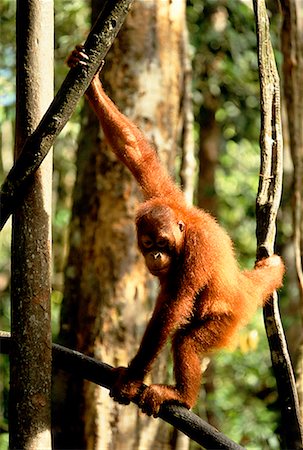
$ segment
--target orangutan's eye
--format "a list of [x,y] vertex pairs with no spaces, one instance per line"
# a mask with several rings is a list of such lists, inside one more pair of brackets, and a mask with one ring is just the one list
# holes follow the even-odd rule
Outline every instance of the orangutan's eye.
[[151,239],[147,238],[143,238],[142,241],[142,245],[146,248],[148,249],[152,247],[153,245],[153,241]]
[[167,240],[165,239],[159,239],[157,242],[157,247],[162,248],[166,247],[167,245]]

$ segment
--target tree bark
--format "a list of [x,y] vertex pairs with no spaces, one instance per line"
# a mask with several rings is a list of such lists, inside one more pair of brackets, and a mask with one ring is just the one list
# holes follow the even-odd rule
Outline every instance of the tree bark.
[[195,186],[196,181],[195,177],[196,161],[195,156],[194,133],[194,121],[192,87],[192,63],[190,54],[189,37],[186,25],[183,35],[184,33],[183,52],[182,51],[184,73],[182,107],[182,119],[181,130],[182,128],[181,149],[182,155],[180,171],[180,177],[182,190],[188,204],[192,204],[194,200]]
[[199,163],[198,196],[198,205],[216,216],[217,212],[217,199],[215,193],[215,174],[218,163],[220,138],[220,130],[216,120],[215,115],[217,108],[217,102],[212,99],[211,96],[206,94],[206,102],[207,104],[200,113],[200,130],[199,153]]
[[293,245],[295,265],[294,272],[297,276],[298,296],[291,299],[295,304],[293,306],[301,318],[301,333],[296,326],[296,350],[295,357],[297,377],[297,385],[301,409],[301,418],[303,422],[303,333],[302,329],[303,317],[303,269],[302,265],[303,245],[303,106],[302,102],[303,90],[303,35],[302,31],[303,21],[303,15],[302,8],[299,1],[293,0],[282,0],[281,3],[283,14],[283,21],[281,41],[284,59],[283,63],[284,97],[286,105],[288,141],[290,145],[290,151],[293,164],[292,186],[293,196],[292,202],[293,218]]
[[[13,216],[12,247],[12,283],[11,287],[12,303],[11,316],[12,338],[12,348],[10,360],[10,449],[51,449],[50,399],[51,395],[51,324],[50,320],[51,262],[51,192],[52,156],[50,152],[26,190],[24,203]],[[26,139],[33,132],[51,100],[53,95],[53,1],[41,2],[37,0],[18,0],[17,5],[17,93],[15,158],[17,158]]]
[[284,86],[284,96],[286,105],[288,120],[288,130],[290,146],[294,169],[293,177],[294,205],[294,242],[296,266],[301,303],[301,317],[303,321],[303,281],[302,258],[303,243],[302,232],[302,223],[303,163],[303,106],[301,101],[303,93],[302,81],[303,59],[303,39],[300,33],[300,16],[303,16],[298,3],[294,0],[283,0],[281,2],[283,13],[282,40],[282,48],[284,59],[283,64]]
[[[66,282],[61,329],[61,342],[113,365],[126,365],[137,349],[150,313],[157,288],[146,270],[137,250],[134,223],[134,214],[140,196],[136,185],[129,172],[115,158],[102,136],[100,141],[98,123],[89,111],[84,117],[77,162],[78,171],[74,197],[74,204],[70,236],[71,247],[66,272]],[[140,126],[158,150],[163,163],[173,170],[180,134],[180,108],[184,76],[182,67],[183,35],[185,28],[185,1],[136,1],[107,58],[102,74],[104,86],[120,109]],[[57,436],[56,448],[75,448],[130,449],[167,448],[170,437],[167,427],[161,422],[151,420],[134,406],[122,407],[113,402],[105,391],[89,383],[62,377],[57,387],[60,394],[67,388],[67,395],[62,404]],[[149,382],[153,379],[164,382],[167,363],[166,359],[161,359],[157,364]],[[53,418],[59,417],[56,410]]]

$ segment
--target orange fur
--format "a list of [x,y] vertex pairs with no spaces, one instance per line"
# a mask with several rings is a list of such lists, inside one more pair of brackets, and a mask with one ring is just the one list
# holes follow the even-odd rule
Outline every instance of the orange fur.
[[[93,80],[86,94],[99,119],[105,134],[115,154],[131,171],[142,189],[145,199],[137,214],[137,226],[139,247],[146,259],[152,254],[154,258],[162,257],[166,251],[165,261],[170,261],[168,268],[159,272],[160,292],[151,318],[148,324],[139,349],[127,368],[116,368],[113,374],[116,378],[111,394],[119,403],[127,403],[139,395],[142,410],[156,416],[163,402],[179,402],[189,408],[194,405],[199,391],[201,373],[200,364],[202,355],[230,343],[238,329],[249,321],[258,306],[263,305],[274,290],[282,285],[284,266],[282,260],[276,255],[258,262],[253,270],[241,272],[236,261],[231,240],[213,217],[204,211],[186,205],[183,195],[160,163],[156,153],[135,125],[123,116],[104,92],[98,76]],[[161,349],[170,336],[172,340],[176,386],[151,385],[141,394],[139,387]],[[159,249],[156,243],[164,237],[170,239],[166,250]],[[70,65],[81,58],[76,50],[72,55]],[[150,247],[155,246],[155,252],[143,246]]]

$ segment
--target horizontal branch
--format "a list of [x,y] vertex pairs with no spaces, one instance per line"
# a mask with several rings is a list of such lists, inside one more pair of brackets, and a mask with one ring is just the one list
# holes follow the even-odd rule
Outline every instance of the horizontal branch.
[[52,146],[55,140],[71,116],[79,100],[86,90],[106,55],[125,19],[133,0],[104,0],[103,8],[84,45],[89,59],[85,67],[80,65],[70,70],[53,101],[36,129],[26,142],[23,147],[19,157],[10,171],[1,187],[0,196],[0,231],[18,203],[22,201],[24,193],[35,171],[40,165]]
[[[191,439],[207,449],[244,450],[244,448],[231,440],[223,434],[193,413],[182,406],[172,405],[165,405],[160,409],[159,417],[184,433]],[[81,353],[53,343],[53,363],[55,367],[66,371],[76,376],[88,380],[108,389],[112,386],[112,368],[111,366],[86,356]],[[11,342],[10,333],[0,332],[0,345],[1,353],[9,354]]]

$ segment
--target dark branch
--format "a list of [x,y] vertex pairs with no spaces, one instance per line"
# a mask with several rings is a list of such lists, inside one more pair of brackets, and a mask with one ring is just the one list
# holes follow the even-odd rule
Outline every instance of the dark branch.
[[70,70],[61,87],[37,128],[26,142],[18,159],[4,181],[0,193],[0,231],[12,212],[23,198],[23,194],[31,180],[34,173],[45,157],[59,134],[69,119],[75,108],[78,101],[85,92],[102,61],[105,57],[125,19],[131,4],[133,0],[104,0],[102,10],[84,45],[90,60],[85,67],[79,66]]
[[[260,102],[261,106],[261,131],[260,135],[261,159],[259,186],[256,205],[257,221],[257,259],[273,254],[276,231],[276,219],[281,197],[283,166],[282,156],[283,157],[280,104],[280,88],[279,77],[270,38],[268,17],[264,0],[254,0],[254,7],[257,30],[259,71],[261,96]],[[279,312],[277,292],[264,307],[264,317],[266,330],[271,353],[272,363],[277,385],[281,414],[281,433],[285,448],[302,449],[303,437],[302,425],[300,421],[300,414],[298,397],[295,384],[295,380]]]
[[[206,449],[245,450],[241,446],[237,444],[216,429],[182,406],[172,405],[166,405],[161,408],[159,417],[174,426]],[[108,389],[112,387],[112,368],[111,366],[84,355],[78,352],[53,343],[53,363],[56,368],[62,369],[76,376],[86,379]],[[0,332],[0,345],[1,353],[9,354],[11,342],[9,333]]]

